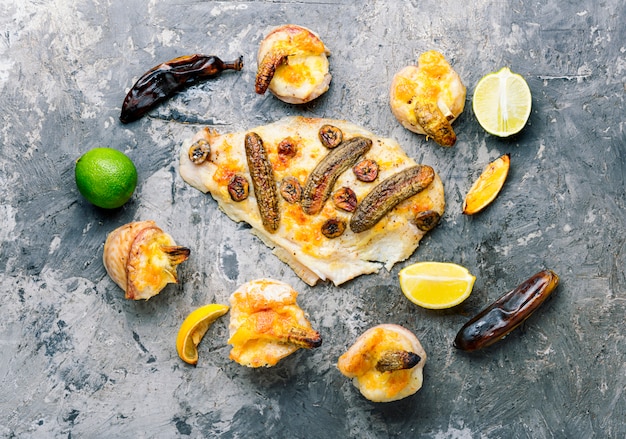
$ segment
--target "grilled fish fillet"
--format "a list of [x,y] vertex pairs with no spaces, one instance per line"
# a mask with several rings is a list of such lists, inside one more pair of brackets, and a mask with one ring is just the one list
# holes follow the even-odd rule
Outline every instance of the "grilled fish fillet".
[[[417,219],[430,212],[438,219],[443,216],[445,205],[443,185],[437,173],[431,170],[431,180],[421,191],[390,207],[383,199],[380,204],[388,209],[379,219],[374,219],[364,230],[354,231],[347,226],[355,213],[338,208],[331,196],[341,188],[351,188],[359,205],[374,188],[382,185],[389,178],[415,167],[417,163],[405,153],[395,140],[381,137],[355,124],[342,120],[295,116],[285,118],[270,124],[239,132],[220,134],[208,128],[203,129],[184,142],[180,150],[179,168],[181,176],[188,184],[205,193],[210,193],[217,202],[220,209],[236,222],[247,222],[258,237],[307,284],[314,285],[320,280],[327,280],[339,285],[360,275],[378,272],[383,266],[389,271],[395,263],[407,259],[416,249],[421,239],[429,231]],[[324,145],[320,139],[320,128],[328,125],[338,128],[343,136],[343,144],[355,138],[371,139],[371,147],[356,160],[370,159],[378,166],[378,174],[374,181],[361,181],[351,166],[337,174],[330,184],[330,194],[319,212],[306,214],[303,209],[304,198],[300,201],[288,200],[279,194],[277,201],[269,203],[265,198],[273,198],[284,178],[295,178],[305,193],[310,176],[320,172],[318,165],[333,150]],[[252,176],[246,152],[246,143],[256,145],[262,143],[265,159],[253,158],[253,171],[258,174],[257,161],[269,162],[270,173],[265,167],[261,172],[270,180]],[[249,184],[249,194],[240,201],[234,201],[228,190],[229,184],[235,175],[244,177]],[[206,160],[195,162],[190,157],[190,148],[203,143],[209,150]],[[329,229],[339,234],[329,235],[322,230],[330,221],[340,225]],[[375,211],[379,208],[377,202],[367,198]],[[378,190],[394,198],[393,190]],[[259,185],[257,194],[253,185],[255,178]],[[274,182],[276,192],[270,186],[267,181]],[[268,208],[274,215],[268,219]],[[319,197],[318,191],[313,190],[314,196]],[[373,212],[363,215],[370,218]]]

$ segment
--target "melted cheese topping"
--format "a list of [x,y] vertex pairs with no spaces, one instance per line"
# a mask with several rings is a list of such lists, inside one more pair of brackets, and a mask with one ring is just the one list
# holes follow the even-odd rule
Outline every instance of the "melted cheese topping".
[[[283,358],[297,351],[300,347],[284,342],[280,339],[273,340],[270,334],[274,332],[271,327],[273,317],[277,316],[303,328],[311,329],[311,325],[306,318],[302,309],[297,305],[296,300],[298,293],[288,284],[271,279],[264,278],[245,283],[238,288],[230,297],[230,317],[229,330],[230,336],[228,343],[233,346],[229,355],[231,359],[245,366],[252,367],[270,367],[276,364]],[[249,319],[256,323],[250,329]],[[274,331],[281,331],[278,327]],[[254,318],[261,316],[258,320]],[[254,333],[259,330],[259,334]]]
[[[426,354],[415,335],[403,327],[392,324],[384,324],[371,328],[362,334],[348,351],[339,357],[337,366],[341,373],[352,379],[354,384],[366,398],[376,402],[386,402],[398,400],[413,394],[421,388],[423,379],[423,368],[426,361]],[[400,350],[416,353],[420,357],[420,361],[414,368],[381,372],[376,369],[376,365],[384,352]]]
[[390,104],[393,114],[402,124],[406,128],[417,133],[426,134],[418,123],[414,111],[416,100],[435,102],[438,106],[447,108],[453,116],[451,122],[462,113],[465,104],[466,90],[459,76],[452,68],[441,53],[434,51],[428,51],[420,55],[417,66],[407,66],[400,70],[393,78],[390,91]]

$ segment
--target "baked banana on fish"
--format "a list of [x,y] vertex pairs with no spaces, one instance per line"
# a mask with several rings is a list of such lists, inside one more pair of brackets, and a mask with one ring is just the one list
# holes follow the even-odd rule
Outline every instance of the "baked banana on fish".
[[231,359],[242,365],[253,368],[274,366],[282,359],[301,348],[312,349],[320,346],[322,342],[320,334],[312,328],[303,311],[296,303],[298,293],[288,284],[270,279],[259,279],[242,284],[230,297],[230,322],[229,326],[230,336],[228,343],[233,346],[230,355]]
[[147,299],[159,293],[169,283],[178,283],[176,267],[189,257],[190,252],[188,248],[176,245],[174,239],[157,226],[154,221],[141,221],[127,224],[116,229],[109,234],[105,242],[103,254],[103,263],[108,274],[112,279],[125,293],[125,298],[134,300]]
[[414,252],[423,236],[436,225],[444,212],[445,205],[443,184],[432,167],[417,163],[405,153],[394,139],[380,137],[357,125],[341,120],[298,117],[290,117],[245,131],[223,134],[205,128],[183,143],[180,153],[180,174],[186,182],[201,191],[210,193],[224,212],[234,221],[244,221],[252,226],[252,232],[271,248],[276,256],[291,267],[307,284],[314,285],[320,280],[329,280],[338,285],[363,274],[374,273],[383,267],[390,269],[395,263],[406,259]]

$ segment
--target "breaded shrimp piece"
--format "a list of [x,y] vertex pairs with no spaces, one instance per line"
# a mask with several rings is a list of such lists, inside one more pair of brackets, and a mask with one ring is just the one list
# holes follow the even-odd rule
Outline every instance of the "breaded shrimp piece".
[[338,360],[337,367],[345,376],[352,379],[354,384],[366,398],[374,402],[388,402],[398,400],[409,396],[415,393],[421,388],[423,379],[423,370],[426,360],[426,353],[415,335],[407,329],[399,325],[393,324],[382,324],[366,330],[356,341]]
[[407,66],[400,70],[393,78],[390,90],[390,105],[393,114],[404,127],[416,133],[425,135],[432,138],[439,144],[443,146],[453,146],[456,141],[456,135],[450,124],[463,112],[466,95],[466,89],[459,76],[452,68],[441,53],[431,50],[420,55],[417,66]]
[[270,32],[261,42],[258,53],[258,68],[255,84],[255,93],[264,94],[268,88],[277,98],[287,103],[300,104],[308,102],[318,97],[329,89],[331,78],[328,59],[329,51],[316,33],[304,27],[291,24],[277,27]]
[[320,346],[322,342],[320,334],[312,328],[303,311],[296,303],[298,293],[288,284],[270,279],[259,279],[241,285],[230,297],[230,322],[229,326],[230,336],[228,343],[233,346],[229,357],[240,364],[249,367],[268,367],[276,365],[278,361],[301,348],[312,349]]

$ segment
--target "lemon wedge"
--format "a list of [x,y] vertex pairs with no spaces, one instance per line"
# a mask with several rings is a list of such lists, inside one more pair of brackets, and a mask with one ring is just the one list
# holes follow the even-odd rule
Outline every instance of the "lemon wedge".
[[521,75],[513,73],[509,68],[505,67],[497,72],[489,73],[480,79],[475,89],[472,102],[474,114],[482,127],[490,134],[501,137],[507,137],[517,133],[525,126],[530,115],[532,103],[531,91],[526,81]]
[[399,273],[400,286],[403,293],[410,301],[421,307],[431,309],[443,309],[452,307],[461,303],[470,295],[476,278],[465,268],[457,264],[444,262],[418,262],[402,269]]
[[487,165],[480,176],[473,184],[466,196],[463,206],[463,213],[467,215],[472,215],[481,211],[486,207],[493,202],[501,190],[506,180],[510,166],[510,154],[505,154]]
[[184,320],[179,330],[176,341],[176,346],[179,357],[187,363],[197,365],[198,357],[197,347],[200,342],[213,322],[223,315],[227,313],[229,309],[228,305],[216,304],[210,304],[193,310]]

